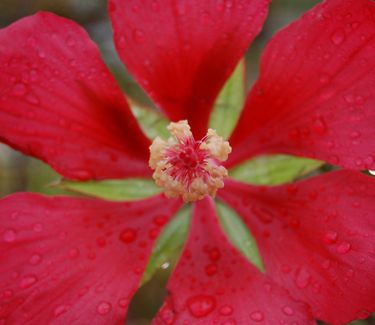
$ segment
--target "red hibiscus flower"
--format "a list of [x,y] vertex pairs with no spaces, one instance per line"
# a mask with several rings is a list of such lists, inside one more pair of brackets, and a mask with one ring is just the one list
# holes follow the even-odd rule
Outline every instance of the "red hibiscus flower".
[[[261,28],[267,13],[268,0],[233,1],[110,0],[109,7],[117,50],[124,63],[166,116],[175,122],[185,120],[191,125],[195,140],[184,122],[172,124],[171,131],[177,142],[154,141],[150,166],[155,169],[154,176],[168,196],[182,196],[185,201],[194,201],[192,223],[187,244],[168,285],[169,293],[153,324],[313,324],[316,318],[336,325],[366,316],[375,309],[375,227],[374,210],[375,180],[354,170],[375,169],[375,115],[374,111],[375,3],[370,0],[327,0],[275,36],[268,45],[262,58],[260,77],[250,93],[239,122],[229,141],[234,151],[224,163],[229,150],[226,142],[211,131],[205,136],[212,105],[224,82]],[[137,289],[157,234],[182,205],[182,200],[169,198],[163,194],[143,200],[121,203],[95,199],[64,197],[50,198],[34,194],[16,194],[0,200],[0,324],[120,324],[124,322],[129,302]],[[0,31],[0,139],[14,148],[45,161],[66,178],[78,180],[148,177],[153,173],[148,165],[150,141],[144,136],[119,89],[84,30],[72,22],[48,13],[41,13],[23,19]],[[256,239],[266,270],[261,272],[230,245],[218,224],[213,199],[204,194],[216,194],[228,169],[258,154],[280,152],[320,159],[350,170],[339,170],[289,185],[265,188],[253,186],[229,179],[217,197],[238,212]]]

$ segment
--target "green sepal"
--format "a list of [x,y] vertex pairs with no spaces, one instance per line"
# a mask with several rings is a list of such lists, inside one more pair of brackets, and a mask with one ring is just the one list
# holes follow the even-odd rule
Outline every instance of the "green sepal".
[[169,125],[169,120],[163,116],[160,112],[154,109],[147,107],[142,106],[138,104],[133,101],[129,100],[131,109],[139,124],[141,128],[146,135],[149,139],[154,140],[158,136],[165,139],[169,139],[170,135],[167,129],[168,123]]
[[52,186],[57,187],[61,189],[70,191],[89,196],[115,201],[127,201],[146,198],[157,194],[161,192],[161,189],[157,187],[152,179],[148,179],[134,178],[135,179],[117,180],[95,181],[79,182],[64,180],[52,184]]
[[317,169],[322,166],[324,162],[316,160],[279,154],[281,155],[266,155],[253,158],[229,170],[230,177],[243,182],[258,185],[278,185],[293,181]]
[[142,285],[146,282],[166,263],[168,263],[168,267],[173,267],[177,261],[186,239],[190,223],[191,215],[191,206],[184,206],[173,218],[162,231],[157,240],[142,279]]
[[238,248],[246,258],[262,272],[264,272],[264,267],[262,259],[258,249],[256,241],[252,235],[247,227],[236,213],[235,211],[230,208],[226,205],[220,202],[216,202],[216,205],[220,222],[225,232],[230,240],[234,246]]
[[210,116],[209,127],[216,130],[218,134],[224,138],[228,138],[233,130],[239,118],[245,99],[245,59],[241,60],[229,79],[228,80],[220,93],[215,103],[214,108]]

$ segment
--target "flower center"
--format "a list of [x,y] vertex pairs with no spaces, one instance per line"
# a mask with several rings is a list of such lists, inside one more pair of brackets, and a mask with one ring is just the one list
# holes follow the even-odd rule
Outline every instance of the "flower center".
[[181,196],[185,202],[189,202],[202,199],[206,195],[215,196],[218,189],[224,186],[223,180],[228,174],[226,168],[219,165],[227,159],[231,149],[228,141],[224,141],[222,137],[218,136],[215,130],[209,128],[206,136],[202,140],[196,141],[193,136],[187,121],[183,120],[176,123],[172,122],[167,128],[172,136],[166,142],[157,136],[150,147],[150,153],[149,166],[154,170],[153,177],[157,185],[163,188],[166,195],[170,197],[177,197]]

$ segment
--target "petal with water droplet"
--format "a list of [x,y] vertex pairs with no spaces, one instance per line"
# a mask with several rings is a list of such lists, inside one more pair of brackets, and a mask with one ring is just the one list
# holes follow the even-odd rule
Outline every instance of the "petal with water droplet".
[[0,140],[15,148],[45,161],[65,177],[78,180],[148,176],[152,173],[147,165],[149,140],[144,136],[133,117],[121,91],[102,60],[98,49],[83,29],[73,22],[49,13],[39,13],[22,19],[0,31],[0,71],[0,84],[2,99],[0,103]]
[[[367,0],[331,0],[319,4],[301,18],[278,33],[269,43],[262,56],[260,77],[248,96],[246,104],[237,126],[230,140],[233,151],[227,162],[227,166],[233,166],[254,155],[270,153],[284,153],[313,158],[353,169],[375,169],[374,129],[375,121],[375,89],[374,85],[375,51],[375,2]],[[353,29],[352,22],[361,21],[360,25]]]
[[[209,197],[195,204],[192,228],[184,252],[169,282],[168,287],[169,296],[152,323],[156,325],[175,324],[192,324],[196,325],[217,324],[255,324],[259,323],[268,324],[291,324],[295,322],[301,324],[314,324],[307,308],[302,304],[291,299],[288,293],[264,275],[232,246],[225,236],[219,225],[213,202]],[[217,271],[213,274],[207,274],[206,265],[215,265]]]
[[[163,2],[163,10],[159,10],[155,14],[155,0],[134,1],[110,0],[110,8],[117,8],[110,12],[113,26],[115,43],[120,56],[126,66],[166,115],[173,121],[188,119],[196,136],[201,138],[206,133],[210,112],[216,98],[224,83],[254,38],[260,31],[267,14],[269,0],[248,0],[242,3],[234,1],[203,1],[199,0],[179,1],[167,0]],[[138,10],[133,10],[136,4]]]
[[[169,200],[162,196],[156,196],[146,200],[124,203],[118,203],[98,200],[61,197],[50,198],[31,194],[17,194],[0,200],[0,232],[6,240],[0,240],[0,319],[6,318],[10,325],[22,322],[26,313],[31,324],[70,324],[79,323],[104,325],[123,323],[130,300],[138,287],[154,242],[148,235],[150,229],[161,229],[179,207],[179,201]],[[43,231],[35,232],[34,227],[35,223],[43,226]],[[162,215],[164,219],[156,224],[153,221]],[[136,230],[135,238],[129,233]],[[10,218],[16,212],[18,218]]]
[[[293,191],[287,186],[265,188],[248,185],[234,181],[228,181],[218,195],[240,215],[251,230],[257,242],[264,264],[266,274],[285,287],[295,299],[307,302],[311,307],[315,317],[331,324],[345,324],[356,318],[359,310],[375,311],[375,276],[373,271],[375,267],[375,221],[374,217],[375,205],[375,178],[353,171],[336,171],[298,182],[293,185]],[[265,208],[273,214],[273,223],[265,223],[257,217],[257,212]],[[289,220],[297,220],[299,227],[294,227]],[[289,315],[290,311],[283,308],[284,313]]]

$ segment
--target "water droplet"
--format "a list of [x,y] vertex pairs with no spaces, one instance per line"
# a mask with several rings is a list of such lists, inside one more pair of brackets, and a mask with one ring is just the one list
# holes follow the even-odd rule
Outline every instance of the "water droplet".
[[284,314],[288,316],[292,316],[294,314],[294,310],[290,307],[289,306],[285,306],[284,308],[283,306],[283,310],[282,308]]
[[274,217],[271,211],[261,207],[252,207],[252,210],[254,213],[259,219],[261,221],[266,224],[268,224],[272,222]]
[[322,135],[327,131],[327,127],[325,122],[322,117],[319,117],[315,119],[313,124],[313,128],[316,133]]
[[74,38],[70,36],[70,37],[67,38],[66,42],[69,47],[71,47],[75,46],[76,42]]
[[324,234],[323,241],[327,244],[332,244],[336,242],[337,242],[338,237],[338,233],[334,231],[328,231]]
[[43,225],[39,223],[35,224],[34,223],[33,230],[36,232],[41,232],[43,229]]
[[57,317],[67,312],[68,310],[68,306],[64,305],[59,305],[61,306],[57,306],[54,310],[54,316]]
[[224,316],[228,316],[232,314],[233,313],[233,309],[232,307],[228,305],[226,305],[222,306],[219,310],[220,314]]
[[153,221],[155,224],[156,225],[161,226],[165,225],[168,220],[168,217],[166,216],[158,216],[154,218]]
[[259,311],[256,311],[252,313],[251,312],[250,317],[251,319],[256,322],[262,322],[264,319],[264,315],[263,313]]
[[136,239],[137,235],[136,230],[132,229],[133,228],[130,228],[123,230],[120,235],[120,240],[123,242],[128,244],[134,242]]
[[127,307],[129,303],[129,299],[124,298],[120,298],[118,301],[118,305],[122,308],[127,308]]
[[121,36],[118,38],[117,45],[119,49],[124,49],[126,46],[126,40],[124,36]]
[[220,259],[221,255],[221,254],[218,248],[215,248],[211,249],[209,253],[209,257],[211,261],[218,261]]
[[77,258],[80,254],[79,249],[77,248],[72,248],[69,252],[69,257],[72,258]]
[[360,138],[361,134],[359,131],[354,131],[350,133],[351,140],[352,139],[356,139]]
[[345,254],[349,252],[351,249],[351,244],[347,242],[342,242],[342,243],[338,245],[336,249],[337,253],[341,254]]
[[336,30],[331,36],[331,41],[336,45],[340,45],[345,39],[345,32],[343,30],[339,29],[340,30]]
[[161,320],[161,323],[167,325],[171,325],[175,323],[175,313],[172,301],[170,297],[169,299],[167,299],[162,307],[159,312],[157,316],[157,318]]
[[295,280],[297,286],[301,289],[306,288],[309,284],[311,280],[311,275],[308,271],[304,269],[300,269]]
[[218,270],[217,265],[215,264],[208,264],[205,268],[205,272],[208,276],[212,276],[216,274]]
[[15,241],[17,236],[16,232],[14,231],[16,230],[10,229],[6,229],[3,234],[3,238],[4,242],[11,243]]
[[133,32],[133,38],[136,43],[143,43],[145,41],[144,34],[141,30],[137,29],[136,28]]
[[188,307],[190,312],[193,316],[198,318],[207,316],[209,314],[215,309],[216,304],[216,300],[212,296],[204,295],[197,295],[199,296],[195,296],[188,299],[187,304]]
[[109,11],[109,12],[113,13],[117,8],[115,3],[111,1],[109,3],[109,9],[108,7]]
[[355,100],[354,96],[351,94],[348,94],[344,95],[344,97],[345,101],[349,104],[353,104]]
[[26,101],[31,104],[36,105],[38,105],[40,102],[38,98],[33,94],[28,94],[26,97]]
[[35,69],[31,70],[30,71],[30,81],[32,82],[36,82],[38,79],[38,74],[37,70],[33,70]]
[[20,287],[23,289],[25,289],[29,288],[35,284],[38,280],[36,276],[34,275],[26,275],[28,276],[23,277],[20,283]]
[[12,93],[13,95],[17,96],[21,96],[25,95],[27,91],[27,87],[22,83],[17,83],[14,87]]
[[96,241],[98,246],[101,247],[105,247],[107,243],[106,239],[103,237],[98,237]]
[[30,264],[35,265],[39,264],[42,260],[42,256],[39,254],[34,254],[30,257],[29,262]]
[[322,74],[324,75],[321,75],[319,79],[320,83],[325,84],[327,84],[330,80],[330,76],[326,74]]
[[329,269],[331,265],[331,261],[327,259],[322,262],[322,267],[325,269]]
[[108,314],[111,310],[112,309],[112,305],[108,302],[102,301],[104,302],[100,302],[97,307],[97,311],[100,315],[104,315]]
[[9,298],[13,297],[14,294],[12,290],[5,290],[3,293],[3,297],[5,298]]
[[370,315],[371,313],[369,311],[365,310],[362,310],[357,313],[357,318],[362,320],[367,319]]
[[83,170],[78,169],[74,170],[71,170],[71,173],[74,174],[75,177],[82,181],[87,180],[89,180],[93,176],[91,172],[87,170]]
[[154,228],[150,230],[149,233],[149,238],[152,240],[156,239],[159,233],[159,229],[155,228]]

